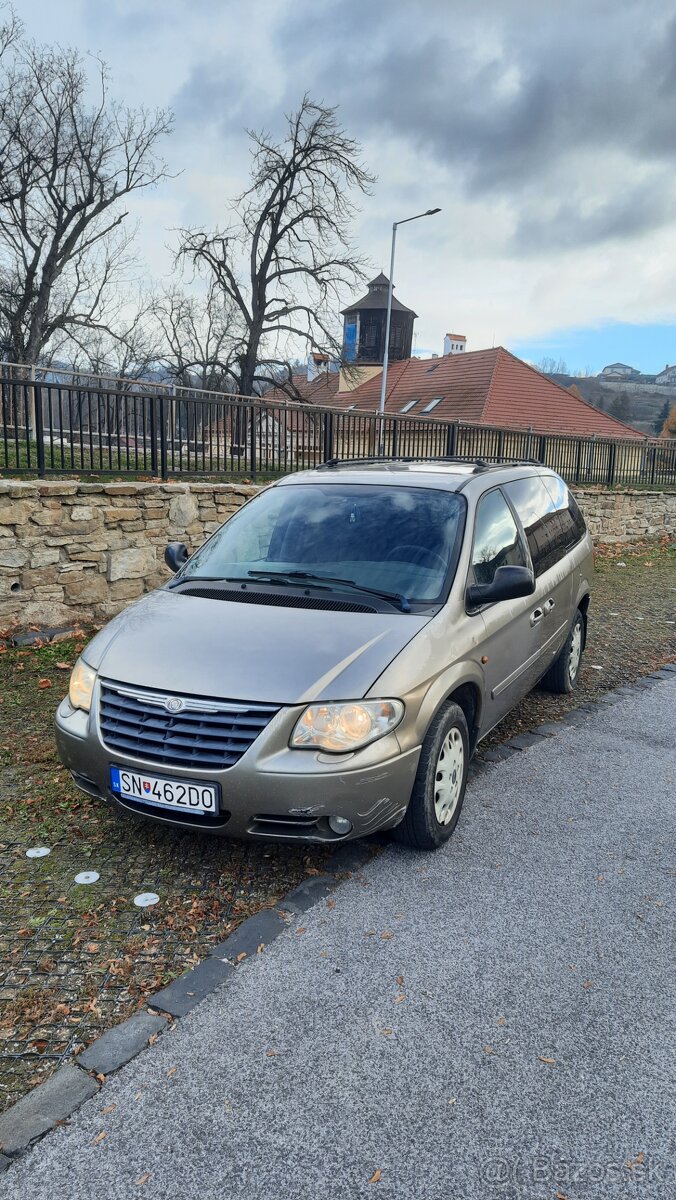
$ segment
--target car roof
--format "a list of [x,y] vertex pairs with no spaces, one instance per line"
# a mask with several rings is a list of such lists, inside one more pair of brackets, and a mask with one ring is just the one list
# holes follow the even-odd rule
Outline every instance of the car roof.
[[551,475],[555,473],[537,463],[510,462],[488,463],[478,458],[447,460],[386,459],[382,460],[333,460],[316,468],[288,475],[279,480],[276,486],[304,483],[323,484],[345,483],[387,486],[411,486],[477,493],[511,480],[543,474]]

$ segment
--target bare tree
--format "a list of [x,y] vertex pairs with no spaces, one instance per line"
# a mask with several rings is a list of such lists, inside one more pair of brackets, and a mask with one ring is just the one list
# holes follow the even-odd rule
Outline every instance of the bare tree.
[[297,111],[288,117],[288,129],[282,141],[276,141],[267,133],[248,132],[252,145],[251,185],[236,201],[232,224],[213,231],[184,229],[180,233],[179,258],[186,260],[218,287],[225,301],[234,307],[242,326],[234,357],[238,389],[242,395],[252,395],[256,385],[273,380],[278,384],[279,367],[290,381],[290,355],[299,344],[320,349],[339,358],[341,349],[335,321],[340,297],[364,277],[364,263],[354,251],[349,231],[355,214],[354,192],[367,193],[373,179],[360,163],[360,147],[338,124],[335,109],[316,103],[306,95]]
[[110,330],[120,286],[129,272],[129,235],[123,198],[164,178],[167,169],[156,157],[156,145],[171,126],[171,115],[164,111],[128,110],[109,98],[107,68],[97,59],[94,85],[88,80],[82,59],[75,51],[18,42],[4,61],[0,89],[0,331],[6,355],[21,363],[36,363],[55,340],[82,329]]
[[189,293],[177,286],[170,289],[157,298],[153,306],[153,313],[158,326],[160,341],[157,357],[173,380],[184,386],[194,386],[205,390],[226,391],[235,389],[237,365],[235,359],[240,343],[237,318],[232,305],[223,294],[216,281],[212,278],[204,294]]

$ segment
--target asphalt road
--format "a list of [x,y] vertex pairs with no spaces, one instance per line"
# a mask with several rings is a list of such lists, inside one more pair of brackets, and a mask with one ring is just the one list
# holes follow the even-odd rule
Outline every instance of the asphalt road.
[[668,845],[676,793],[676,683],[666,682],[613,706],[602,705],[583,728],[572,727],[504,763],[472,784],[453,843],[432,856],[389,849],[324,902],[256,959],[244,963],[234,984],[215,994],[115,1077],[63,1127],[47,1137],[0,1179],[0,1194],[11,1200],[141,1200],[284,1197],[310,1200],[384,1196],[417,1200],[536,1200],[674,1196],[675,1180],[667,1133],[669,1122],[671,898],[675,864]]

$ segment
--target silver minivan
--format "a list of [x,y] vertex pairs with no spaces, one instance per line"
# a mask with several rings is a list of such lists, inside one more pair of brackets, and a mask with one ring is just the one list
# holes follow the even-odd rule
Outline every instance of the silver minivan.
[[397,839],[415,848],[434,849],[450,836],[460,815],[470,758],[477,744],[539,680],[555,691],[570,692],[577,681],[586,635],[592,564],[592,544],[577,504],[560,476],[536,464],[455,460],[380,459],[338,462],[283,478],[252,498],[192,555],[178,542],[166,548],[174,578],[125,610],[92,639],[73,669],[69,692],[56,713],[58,753],[79,787],[126,813],[227,836],[331,843],[391,828]]

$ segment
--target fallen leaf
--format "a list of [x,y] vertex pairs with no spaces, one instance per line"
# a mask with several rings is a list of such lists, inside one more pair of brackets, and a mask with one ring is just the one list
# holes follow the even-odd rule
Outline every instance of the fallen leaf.
[[242,951],[236,957],[236,962],[240,962],[244,960],[247,956],[247,953]]
[[392,932],[388,930],[384,930],[380,936],[382,940],[390,940],[394,936]]
[[151,1177],[151,1173],[146,1171],[136,1181],[137,1185],[142,1185],[146,1183]]
[[274,1050],[269,1050],[265,1053],[267,1057],[276,1057],[278,1056],[278,1052]]
[[538,1056],[539,1061],[549,1065],[556,1065],[557,1061],[556,1059],[544,1056]]
[[148,1041],[148,1045],[154,1045],[158,1040],[158,1033],[154,1033],[149,1036]]
[[64,662],[57,662],[56,665],[57,669],[62,670],[71,670],[71,664]]
[[593,986],[591,980],[585,980],[582,985],[583,989],[587,990]]
[[167,1071],[167,1075],[168,1077],[172,1077],[176,1072],[177,1071],[177,1067],[172,1067]]
[[457,1102],[456,1098],[451,1098],[447,1101],[449,1105],[453,1105]]
[[117,1105],[114,1103],[103,1108],[101,1111],[102,1114],[107,1114],[115,1110]]
[[382,1177],[382,1172],[380,1169],[376,1169],[372,1176],[368,1181],[370,1183],[376,1183],[380,1181]]
[[101,1142],[108,1136],[106,1131],[101,1131],[93,1140],[92,1145],[95,1145]]
[[106,1075],[104,1073],[100,1072],[96,1073],[95,1077],[99,1082],[104,1083],[106,1079]]
[[38,688],[41,690],[47,689],[52,687],[52,683],[50,679],[44,678],[39,680],[38,684]]
[[257,955],[261,954],[264,950],[265,948],[265,944],[261,942],[258,946],[256,951]]
[[307,931],[305,927],[298,927],[295,932],[298,935],[304,934]]
[[384,1028],[381,1030],[382,1034],[387,1036],[392,1035],[394,1031],[393,1030],[392,1028]]
[[326,907],[330,909],[335,909],[336,905],[336,900],[334,899],[329,899],[328,901],[327,899]]
[[489,1054],[493,1054],[495,1053],[494,1048],[489,1045],[487,1045],[483,1047],[484,1053]]
[[395,998],[394,1003],[399,1003],[403,1002],[406,998],[406,997],[404,993],[399,993]]
[[628,1160],[626,1164],[627,1169],[631,1171],[637,1166],[642,1165],[645,1159],[645,1152],[640,1152],[634,1160]]
[[369,930],[364,933],[365,938],[366,937],[370,937],[375,936],[376,932],[376,930]]
[[498,1020],[497,1025],[503,1027],[506,1023],[506,1018],[502,1015]]
[[555,1200],[568,1200],[568,1198],[566,1194],[557,1191],[555,1194]]
[[400,987],[404,985],[404,977],[403,975],[399,975],[395,977],[395,981]]

